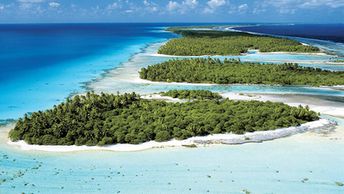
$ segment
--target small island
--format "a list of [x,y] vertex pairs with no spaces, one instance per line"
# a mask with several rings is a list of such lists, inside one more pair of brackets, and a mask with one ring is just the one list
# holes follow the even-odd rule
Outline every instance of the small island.
[[[87,93],[86,95],[78,95],[48,110],[35,112],[18,120],[14,128],[10,131],[9,136],[12,141],[24,140],[27,144],[46,145],[108,145],[129,143],[130,144],[139,144],[144,142],[153,141],[161,142],[173,139],[181,140],[197,136],[206,136],[212,134],[242,134],[248,132],[265,131],[300,125],[306,123],[319,120],[319,114],[304,107],[292,107],[282,103],[251,101],[235,101],[228,99],[198,99],[185,102],[168,102],[160,100],[147,100],[134,93],[120,95]],[[185,96],[190,96],[191,92]]]
[[222,84],[257,84],[280,85],[296,85],[319,86],[325,86],[344,85],[344,72],[335,72],[324,70],[318,68],[304,67],[294,64],[289,63],[280,65],[276,64],[264,64],[252,62],[242,62],[238,60],[228,59],[222,61],[218,59],[206,58],[196,58],[194,59],[171,60],[158,64],[142,68],[140,72],[140,78],[152,81],[175,82],[201,83]]
[[306,45],[291,39],[275,37],[263,35],[257,35],[241,32],[224,31],[206,30],[193,30],[189,28],[171,28],[167,30],[181,35],[182,37],[170,40],[158,50],[158,54],[162,54],[178,56],[198,56],[209,55],[207,56],[216,55],[239,55],[245,53],[250,49],[258,50],[261,52],[288,52],[311,53],[320,52],[319,48],[312,46]]

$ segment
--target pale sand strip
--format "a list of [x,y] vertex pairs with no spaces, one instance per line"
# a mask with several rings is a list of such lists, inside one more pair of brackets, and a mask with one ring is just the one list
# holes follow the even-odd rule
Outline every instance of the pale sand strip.
[[[250,53],[243,53],[239,55],[186,55],[188,56],[180,55],[172,55],[164,54],[155,53],[151,54],[146,54],[149,56],[156,57],[175,58],[197,58],[215,57],[235,57],[249,55],[253,55]],[[268,55],[276,55],[280,54],[297,55],[302,55],[319,56],[335,56],[333,55],[329,55],[325,53],[320,52],[316,53],[312,53],[292,52],[258,52],[253,54]],[[278,61],[277,59],[276,61]],[[266,62],[265,60],[264,62]],[[315,60],[314,62],[316,62]]]
[[302,133],[307,131],[327,129],[334,127],[336,124],[326,119],[320,119],[320,120],[307,123],[300,126],[294,127],[284,128],[268,131],[259,131],[248,133],[242,135],[232,134],[219,134],[204,136],[193,137],[185,140],[173,140],[165,142],[158,142],[152,141],[141,144],[136,145],[130,144],[119,144],[107,146],[50,146],[34,145],[30,145],[23,141],[13,142],[9,140],[8,144],[12,145],[22,150],[31,151],[59,152],[91,151],[114,151],[121,152],[136,151],[140,151],[154,148],[177,147],[194,145],[215,144],[235,144],[254,143],[266,141],[290,136],[298,133]]
[[[306,101],[303,96],[296,96],[293,98],[287,95],[275,94],[260,94],[240,93],[226,92],[224,93],[220,93],[221,97],[228,98],[231,100],[237,100],[252,101],[250,100],[264,101],[281,102],[290,106],[296,107],[300,105],[306,107],[304,106],[309,106],[311,110],[324,114],[344,118],[344,107],[336,103],[324,104],[327,101],[317,99],[308,95]],[[140,96],[145,99],[149,99],[164,100],[170,102],[184,102],[188,100],[183,100],[166,96],[162,96],[159,94],[151,94],[147,95]],[[307,99],[311,98],[309,101]]]
[[[232,100],[252,100],[263,101],[281,102],[288,105],[297,107],[297,106],[301,105],[302,106],[309,106],[311,110],[318,112],[322,114],[331,115],[331,116],[340,117],[344,118],[344,107],[340,105],[342,104],[336,103],[332,103],[328,101],[324,100],[320,100],[315,97],[309,96],[308,95],[306,100],[303,96],[295,96],[295,98],[292,97],[292,96],[276,94],[257,94],[237,93],[228,92],[224,93],[220,93],[224,98],[228,98]],[[328,103],[329,104],[324,104],[324,103]]]

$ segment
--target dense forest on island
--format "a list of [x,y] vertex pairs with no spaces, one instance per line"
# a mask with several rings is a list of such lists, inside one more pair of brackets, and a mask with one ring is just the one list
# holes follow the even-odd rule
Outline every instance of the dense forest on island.
[[181,35],[182,37],[170,40],[158,50],[158,54],[162,54],[184,56],[220,55],[239,55],[246,52],[250,49],[257,49],[261,52],[319,52],[318,48],[313,46],[303,45],[301,43],[294,40],[269,36],[257,35],[241,32],[206,30],[194,30],[187,28],[186,29],[180,28],[170,28],[168,30]]
[[207,90],[169,90],[169,91],[159,93],[163,96],[168,96],[173,98],[184,99],[200,99],[204,100],[209,99],[207,100],[216,99],[220,99],[223,97],[217,93],[212,92]]
[[264,64],[249,62],[243,62],[236,60],[230,60],[226,59],[222,61],[218,59],[206,58],[196,58],[194,59],[171,60],[158,64],[150,66],[141,69],[140,74],[141,78],[153,81],[176,82],[201,83],[232,84],[262,84],[295,85],[322,86],[344,85],[344,72],[335,72],[308,67],[303,67],[296,64],[289,64],[289,63],[280,65],[276,64]]
[[87,93],[86,95],[76,96],[48,110],[35,112],[18,120],[14,129],[11,130],[9,135],[12,141],[23,140],[29,144],[50,145],[102,145],[124,143],[138,144],[152,140],[161,141],[166,141],[173,138],[184,139],[194,136],[204,136],[210,134],[229,133],[241,134],[247,132],[270,130],[284,127],[297,126],[303,123],[319,119],[318,114],[303,107],[293,107],[280,103],[252,101],[234,101],[227,99],[217,100],[195,100],[182,103],[174,103],[158,100],[146,100],[134,93],[120,95]]

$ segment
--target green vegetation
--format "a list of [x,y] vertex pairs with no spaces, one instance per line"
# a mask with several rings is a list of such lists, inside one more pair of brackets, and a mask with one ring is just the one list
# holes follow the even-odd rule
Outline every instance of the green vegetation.
[[193,30],[178,28],[170,28],[169,30],[178,34],[181,34],[183,37],[171,40],[161,47],[158,51],[159,54],[177,55],[184,56],[220,55],[239,55],[248,51],[248,49],[258,49],[262,52],[275,52],[279,51],[290,52],[319,52],[319,49],[316,47],[303,45],[296,41],[284,38],[280,38],[268,36],[256,35],[240,32],[219,31],[207,30]]
[[173,98],[186,99],[203,99],[220,99],[223,97],[217,93],[214,93],[210,91],[206,90],[171,90],[167,92],[161,92],[160,94],[163,96],[169,96]]
[[229,60],[225,59],[222,63],[219,59],[203,58],[195,59],[172,60],[145,68],[141,68],[140,75],[141,78],[153,81],[176,82],[203,83],[230,84],[269,84],[292,85],[302,85],[319,86],[324,85],[328,86],[337,85],[344,85],[344,72],[333,72],[319,69],[319,68],[302,67],[295,64],[285,64],[281,65],[273,64],[263,64],[247,62],[242,62],[235,60]]
[[336,59],[334,60],[330,61],[333,62],[344,63],[344,59]]
[[182,145],[183,147],[192,148],[197,148],[197,145],[195,144],[191,144],[189,145]]
[[310,178],[305,178],[300,181],[303,183],[304,183],[310,180],[308,179]]
[[282,103],[251,101],[233,101],[228,99],[218,100],[196,100],[183,103],[171,103],[159,100],[146,100],[134,93],[121,95],[88,93],[83,96],[77,96],[62,103],[49,110],[35,112],[18,120],[14,129],[10,131],[9,135],[12,141],[25,140],[28,144],[61,145],[99,145],[123,143],[136,144],[152,140],[161,141],[166,141],[173,138],[184,139],[194,136],[204,136],[210,134],[230,132],[240,134],[247,132],[269,130],[284,127],[297,126],[303,123],[319,119],[318,114],[304,107],[291,107]]
[[242,190],[244,194],[251,194],[251,192],[246,189]]
[[336,185],[342,187],[344,186],[344,183],[340,182],[335,182]]

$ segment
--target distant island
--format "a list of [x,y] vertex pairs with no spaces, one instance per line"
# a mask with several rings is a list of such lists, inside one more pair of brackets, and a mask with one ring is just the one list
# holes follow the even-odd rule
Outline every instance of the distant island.
[[329,61],[331,62],[340,63],[344,63],[344,59],[336,59],[334,60]]
[[[169,102],[159,99],[145,99],[134,93],[118,95],[101,93],[97,94],[89,92],[84,95],[77,95],[48,110],[35,112],[26,115],[18,120],[14,128],[10,131],[9,136],[12,141],[24,140],[27,144],[46,145],[81,145],[96,146],[123,144],[139,144],[151,141],[162,142],[174,139],[183,140],[193,137],[206,136],[214,134],[244,134],[248,132],[268,131],[296,126],[313,121],[319,120],[319,114],[306,107],[294,107],[281,103],[253,101],[236,101],[222,98],[220,94],[205,90],[171,90],[158,94],[183,100]],[[192,59],[171,60],[143,68],[139,72],[140,78],[154,81],[225,84],[267,84],[325,86],[338,85],[344,85],[344,73],[327,71],[319,69],[302,67],[296,64],[263,64],[224,59],[224,61],[210,58],[196,58]],[[262,52],[284,51],[289,52],[319,52],[318,48],[302,44],[296,41],[268,36],[255,35],[239,32],[226,32],[207,30],[195,30],[179,28],[170,28],[169,30],[182,35],[183,37],[171,40],[157,51],[161,54],[189,56],[212,55],[238,55],[246,52],[250,49],[258,49]]]
[[[181,103],[177,102],[173,103],[160,100],[147,100],[134,93],[120,95],[87,93],[86,95],[78,95],[48,110],[35,112],[18,120],[14,128],[10,131],[9,136],[12,141],[23,140],[29,144],[48,145],[104,145],[128,143],[137,144],[154,140],[159,142],[170,140],[174,138],[180,140],[196,136],[205,136],[211,134],[220,134],[227,133],[242,134],[246,132],[263,131],[293,126],[298,126],[306,122],[318,120],[320,116],[315,112],[310,110],[306,107],[293,107],[280,103],[252,101],[235,101],[227,99],[218,99],[216,94],[211,95],[216,98],[193,100]],[[178,93],[186,97],[193,96],[192,92],[184,95],[185,91],[178,92],[174,91],[165,93],[168,95]]]
[[224,31],[206,30],[195,30],[188,28],[173,27],[166,30],[182,35],[182,37],[170,40],[158,50],[159,54],[173,55],[178,56],[191,56],[214,55],[239,55],[246,52],[250,49],[257,49],[261,52],[294,52],[309,53],[320,52],[319,48],[312,46],[304,45],[297,41],[284,38],[275,37],[264,35],[257,35],[241,32]]
[[274,64],[263,64],[252,62],[243,62],[231,59],[222,61],[218,59],[206,58],[197,58],[193,59],[172,60],[149,66],[146,68],[142,68],[140,72],[140,78],[153,81],[174,82],[202,83],[225,84],[262,84],[295,85],[322,86],[344,85],[344,72],[335,72],[324,70],[318,68],[304,67],[294,64],[289,63],[280,65]]

